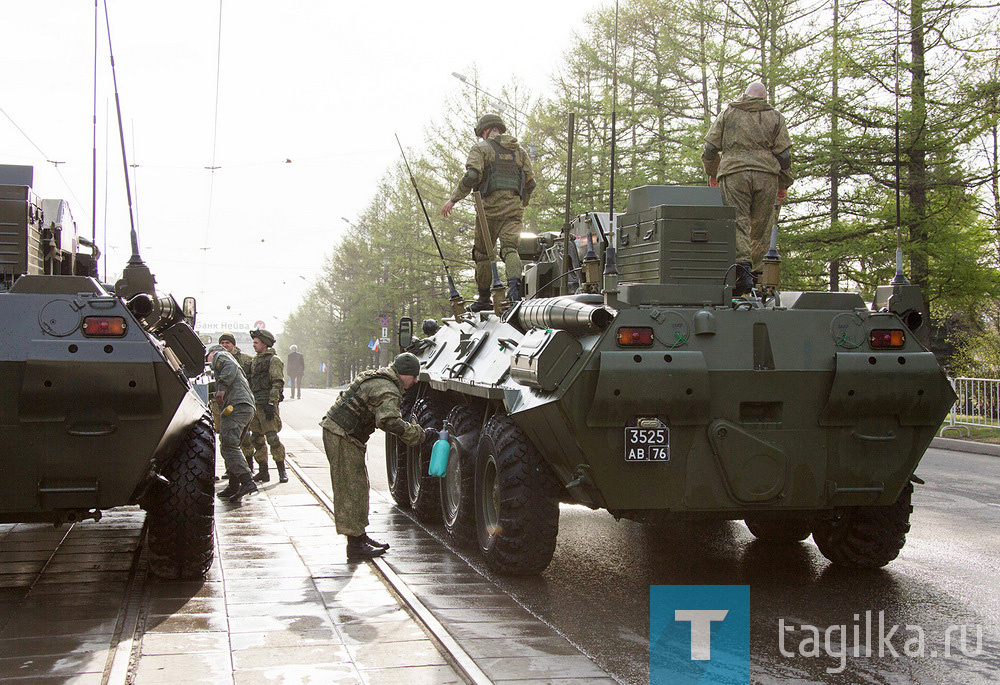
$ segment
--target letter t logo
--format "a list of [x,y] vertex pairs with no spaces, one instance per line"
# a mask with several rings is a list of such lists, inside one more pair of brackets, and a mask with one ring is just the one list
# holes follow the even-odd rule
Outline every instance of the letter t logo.
[[691,660],[711,660],[711,622],[724,620],[729,610],[675,610],[675,621],[689,621],[691,625]]

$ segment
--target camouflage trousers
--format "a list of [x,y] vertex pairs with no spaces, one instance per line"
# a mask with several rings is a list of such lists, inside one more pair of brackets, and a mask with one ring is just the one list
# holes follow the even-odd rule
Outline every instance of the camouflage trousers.
[[[248,460],[248,464],[252,462],[252,458],[254,454],[254,450],[251,438],[251,433],[249,429],[242,432],[242,436],[239,447],[244,457]],[[221,422],[222,418],[220,408],[215,400],[214,396],[212,396],[209,403],[210,408],[213,418],[214,425],[216,433],[221,436],[222,424]],[[264,448],[264,455],[266,459],[266,445]]]
[[779,180],[777,175],[761,171],[748,170],[722,176],[719,180],[724,202],[736,209],[737,232],[735,262],[750,262],[754,271],[761,271],[763,257],[769,246],[771,228],[774,220]]
[[[499,238],[500,249],[499,253],[500,261],[504,261],[506,278],[522,278],[523,266],[518,250],[520,235],[524,230],[523,222],[521,216],[492,219],[488,217],[487,221],[491,239],[494,246]],[[489,290],[493,284],[492,265],[489,255],[490,250],[483,241],[482,233],[477,226],[472,254],[475,264],[475,275],[478,289]]]
[[324,448],[330,467],[334,508],[335,525],[338,534],[354,536],[364,535],[369,522],[369,495],[370,485],[365,460],[365,448],[352,439],[324,428],[323,433]]
[[275,406],[273,419],[267,420],[265,412],[265,405],[257,404],[256,412],[249,425],[250,442],[253,449],[253,457],[258,464],[263,466],[267,465],[269,447],[273,459],[276,463],[285,461],[285,450],[278,437],[282,424],[279,412],[279,407]]
[[220,417],[221,428],[219,432],[220,446],[220,451],[226,466],[226,471],[232,479],[250,473],[246,459],[240,448],[241,442],[248,432],[247,428],[254,415],[254,407],[247,404],[235,405],[231,413]]

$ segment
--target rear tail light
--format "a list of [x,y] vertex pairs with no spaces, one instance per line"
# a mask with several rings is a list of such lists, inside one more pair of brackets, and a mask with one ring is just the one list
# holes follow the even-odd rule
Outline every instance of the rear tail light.
[[649,327],[622,327],[617,330],[617,342],[619,346],[628,347],[651,347],[654,341],[653,329]]
[[895,349],[902,348],[905,344],[905,334],[903,330],[899,329],[877,329],[871,331],[869,338],[870,346],[874,349]]
[[94,337],[121,337],[125,335],[127,328],[126,320],[122,317],[89,316],[84,318],[83,325],[83,331],[84,335]]

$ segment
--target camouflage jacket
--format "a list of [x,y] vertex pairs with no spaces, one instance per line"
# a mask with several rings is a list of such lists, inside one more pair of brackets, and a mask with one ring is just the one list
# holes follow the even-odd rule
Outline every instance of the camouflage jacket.
[[211,364],[211,368],[216,378],[216,390],[224,392],[223,406],[245,404],[253,406],[254,401],[249,384],[237,360],[227,352],[219,351],[214,354]]
[[[491,219],[516,218],[523,216],[523,208],[527,206],[536,184],[532,170],[530,158],[514,136],[494,133],[490,138],[505,148],[514,151],[517,161],[524,173],[524,194],[523,199],[514,191],[496,191],[483,199],[487,217]],[[486,139],[480,139],[470,151],[466,164],[466,170],[475,171],[480,181],[484,178],[485,169],[495,161],[496,152]],[[456,203],[467,196],[476,188],[467,184],[468,176],[463,176],[449,199]]]
[[[274,348],[268,348],[263,352],[258,354],[251,360],[249,380],[251,389],[258,404],[270,403],[277,405],[283,397],[284,375],[284,365],[282,361],[276,354]],[[263,398],[266,391],[266,399]]]
[[[420,425],[403,420],[400,409],[403,389],[398,373],[391,367],[380,368],[379,372],[392,378],[394,380],[378,377],[372,378],[362,383],[358,389],[360,397],[374,414],[377,428],[397,436],[408,445],[418,445],[424,440],[424,430]],[[328,415],[319,423],[323,428],[337,434],[349,437],[344,429]],[[356,442],[360,442],[352,438]]]
[[234,350],[231,355],[239,365],[245,376],[248,380],[251,370],[252,357],[243,353],[238,347],[234,347]]
[[790,170],[781,170],[777,156],[791,147],[791,142],[783,116],[763,98],[745,98],[730,103],[711,126],[705,140],[722,152],[710,157],[703,154],[702,159],[705,171],[711,177],[720,177],[746,170],[761,171],[779,176],[779,184],[784,188],[790,186],[794,178]]

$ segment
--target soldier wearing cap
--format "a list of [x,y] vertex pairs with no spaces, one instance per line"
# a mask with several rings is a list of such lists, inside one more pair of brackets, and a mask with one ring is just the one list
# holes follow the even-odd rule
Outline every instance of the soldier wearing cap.
[[220,345],[212,345],[207,352],[207,360],[216,378],[216,391],[213,397],[218,406],[223,407],[221,413],[220,448],[229,478],[229,485],[217,494],[221,497],[237,504],[244,495],[257,492],[257,487],[253,481],[251,472],[239,448],[241,441],[254,414],[254,399],[248,382],[237,360]]
[[256,414],[250,423],[251,439],[254,449],[254,456],[259,468],[258,474],[252,478],[258,482],[269,482],[268,457],[265,445],[269,447],[279,475],[279,482],[288,482],[284,461],[286,452],[277,435],[282,427],[278,406],[283,398],[284,374],[284,365],[273,348],[275,341],[274,335],[264,329],[250,331],[256,356],[252,359],[249,378],[249,384],[255,400]]
[[370,486],[365,461],[366,443],[376,427],[394,435],[410,446],[437,438],[437,430],[404,421],[400,412],[402,393],[416,382],[420,367],[418,358],[409,352],[397,356],[390,366],[366,371],[357,376],[321,421],[325,451],[330,465],[337,533],[347,536],[347,559],[372,558],[383,554],[390,546],[371,539],[367,534]]
[[[249,355],[244,354],[236,344],[236,339],[234,334],[230,332],[224,332],[219,337],[218,344],[222,346],[236,361],[239,365],[245,377],[249,378],[252,359]],[[247,461],[248,466],[252,469],[253,465],[253,456],[254,450],[252,445],[249,431],[245,431],[240,444],[240,448]]]
[[[506,134],[506,126],[497,114],[487,114],[479,119],[474,130],[479,139],[468,155],[465,174],[441,210],[442,216],[448,216],[456,203],[473,191],[478,189],[482,194],[491,242],[500,244],[500,259],[504,261],[511,302],[521,298],[523,266],[518,251],[520,235],[524,230],[523,221],[524,210],[536,185],[529,157],[514,136]],[[485,244],[480,230],[475,231],[473,252],[478,298],[469,308],[475,311],[491,309],[490,291],[492,282],[492,267],[489,256],[493,248]]]

